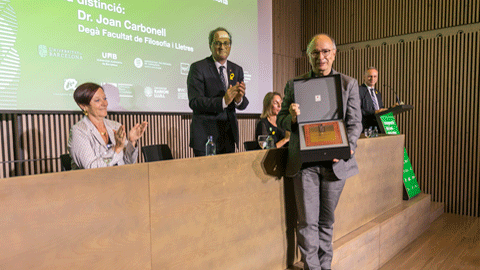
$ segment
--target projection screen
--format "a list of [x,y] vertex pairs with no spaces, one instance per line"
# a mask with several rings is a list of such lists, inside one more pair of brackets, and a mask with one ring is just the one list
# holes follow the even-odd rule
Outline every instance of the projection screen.
[[113,0],[0,0],[0,111],[78,111],[72,96],[75,88],[85,82],[96,82],[104,87],[109,103],[109,111],[189,113],[186,79],[190,64],[209,56],[208,31],[220,26],[227,28],[232,33],[232,47],[229,59],[243,67],[250,105],[244,113],[260,113],[264,94],[272,89],[271,0]]

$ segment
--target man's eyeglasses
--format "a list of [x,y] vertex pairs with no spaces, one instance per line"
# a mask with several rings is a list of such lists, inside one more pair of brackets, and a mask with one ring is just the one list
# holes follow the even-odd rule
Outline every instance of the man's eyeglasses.
[[214,46],[220,48],[223,44],[226,47],[230,47],[231,45],[230,41],[226,41],[222,43],[223,42],[217,41],[213,42],[213,44]]
[[321,54],[325,57],[327,57],[330,53],[333,50],[325,50],[317,51],[319,50],[315,50],[311,52],[310,51],[310,56],[315,57],[313,58],[319,57],[320,53]]

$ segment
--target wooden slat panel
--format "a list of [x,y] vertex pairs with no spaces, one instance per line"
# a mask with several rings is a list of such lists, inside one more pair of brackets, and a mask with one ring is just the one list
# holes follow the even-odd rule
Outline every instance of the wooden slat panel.
[[307,14],[302,14],[303,20],[302,26],[306,27],[305,36],[302,40],[304,44],[316,33],[324,32],[334,36],[338,44],[346,44],[422,32],[476,23],[480,22],[479,15],[479,1],[447,0],[434,1],[398,0],[393,1],[389,0],[339,1],[321,1],[303,0],[303,4],[307,7],[302,10]]
[[[67,145],[70,128],[82,118],[83,114],[76,113],[72,114],[26,114],[21,116],[22,122],[21,147],[20,151],[25,161],[18,164],[23,166],[22,175],[28,175],[60,171],[59,155],[67,153]],[[143,138],[138,141],[139,145],[166,144],[171,148],[174,158],[193,158],[193,152],[189,146],[191,115],[165,114],[156,115],[150,114],[120,114],[110,113],[107,118],[123,123],[128,131],[134,124],[146,121],[150,123]],[[13,124],[11,120],[14,116],[7,114],[2,116],[0,131],[4,141],[0,148],[0,162],[0,178],[11,177],[11,172],[15,167],[14,163],[7,163],[15,160],[13,153],[14,149],[14,139],[12,135]],[[259,117],[256,115],[239,115],[240,146],[238,151],[244,151],[243,142],[254,139],[256,121]],[[140,154],[138,162],[144,162],[144,156]]]
[[12,163],[7,162],[14,160],[14,151],[13,153],[14,145],[14,134],[13,136],[14,128],[14,115],[10,115],[0,114],[0,137],[1,135],[0,142],[0,178],[4,178],[9,177],[15,175],[14,171],[16,166]]
[[420,185],[425,192],[431,193],[434,200],[445,202],[447,212],[475,216],[479,216],[479,157],[480,153],[479,142],[480,123],[479,116],[480,101],[479,96],[479,43],[478,32],[464,33],[431,39],[424,39],[372,48],[363,48],[338,52],[334,66],[338,71],[353,76],[361,82],[364,68],[371,65],[379,68],[379,81],[377,86],[382,92],[386,106],[392,106],[395,100],[394,94],[382,84],[392,85],[399,93],[400,98],[407,104],[413,104],[415,109],[397,117],[399,128],[406,136],[406,146]]

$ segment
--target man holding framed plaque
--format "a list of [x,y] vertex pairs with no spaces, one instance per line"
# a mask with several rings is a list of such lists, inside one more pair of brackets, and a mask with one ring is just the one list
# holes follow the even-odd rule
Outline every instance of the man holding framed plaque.
[[[336,49],[334,40],[326,34],[319,34],[314,37],[308,45],[307,52],[312,71],[287,82],[281,110],[277,117],[277,125],[282,128],[291,132],[286,172],[287,176],[293,177],[299,222],[298,229],[298,242],[306,269],[313,270],[330,269],[333,255],[332,243],[334,212],[345,183],[346,179],[358,173],[358,167],[354,156],[357,140],[362,132],[361,113],[358,84],[356,80],[332,69],[332,65],[335,59]],[[341,121],[327,122],[299,127],[298,118],[301,113],[301,104],[295,102],[301,99],[294,83],[299,79],[309,80],[313,78],[329,76],[338,78],[340,88],[338,92],[340,97],[342,112],[335,112],[341,116]],[[330,160],[323,160],[302,162],[301,145],[306,142],[312,146],[327,144],[334,144],[341,140],[341,128],[344,128],[347,144],[350,150],[350,157],[339,156]],[[317,110],[324,110],[318,106]]]

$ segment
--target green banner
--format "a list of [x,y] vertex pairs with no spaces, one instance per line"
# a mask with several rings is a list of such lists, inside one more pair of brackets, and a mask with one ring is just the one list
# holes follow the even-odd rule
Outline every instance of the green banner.
[[416,197],[414,196],[418,195],[421,191],[417,182],[416,177],[414,172],[409,158],[405,148],[404,149],[404,158],[403,175],[403,179],[405,187],[407,193],[409,198]]
[[[406,150],[404,147],[404,159],[403,174],[403,178],[404,186],[409,198],[413,198],[421,192],[408,155]],[[394,117],[393,113],[389,113],[384,115],[380,116],[380,118],[384,128],[386,134],[392,134],[396,135],[400,134],[399,130]]]

